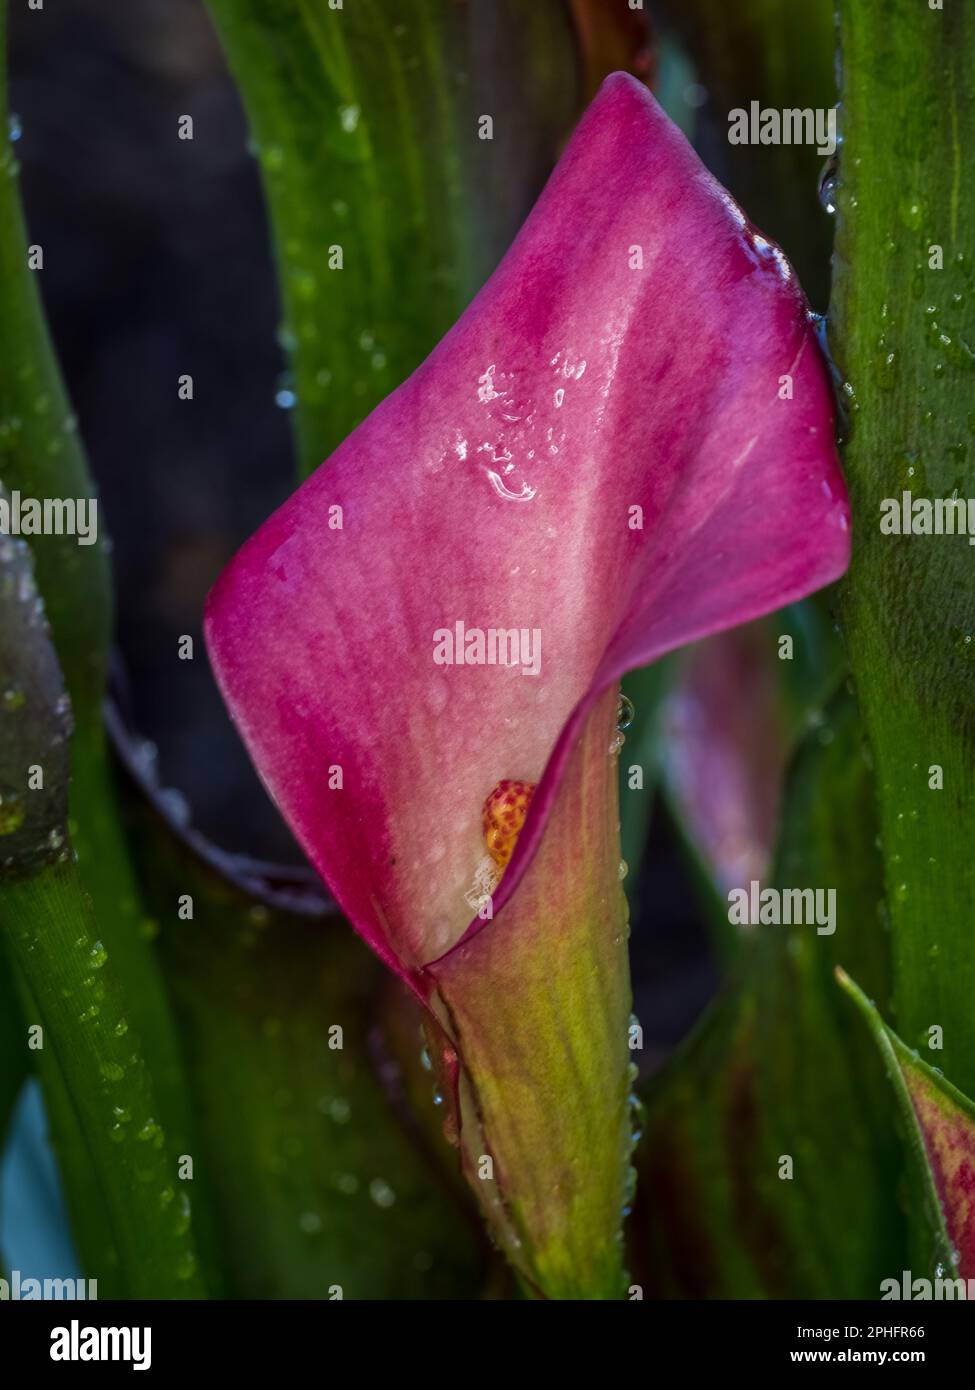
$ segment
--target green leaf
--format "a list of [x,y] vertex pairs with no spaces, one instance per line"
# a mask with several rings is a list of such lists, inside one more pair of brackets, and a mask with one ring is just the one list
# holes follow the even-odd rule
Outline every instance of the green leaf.
[[[256,145],[271,214],[285,313],[282,340],[289,350],[301,472],[310,473],[384,397],[403,382],[449,328],[507,249],[547,175],[579,100],[576,56],[568,10],[559,0],[500,0],[489,6],[455,0],[401,0],[393,13],[377,0],[359,0],[338,10],[310,0],[209,0],[242,93]],[[492,139],[481,138],[483,115],[493,119]]]
[[[38,1060],[43,1081],[53,1067],[77,1115],[77,1123],[98,1187],[88,1188],[91,1199],[104,1206],[108,1228],[95,1221],[78,1234],[98,1243],[82,1250],[88,1274],[108,1286],[117,1254],[123,1287],[128,1297],[198,1297],[202,1294],[191,1227],[191,1207],[187,1192],[176,1180],[176,1161],[158,1117],[160,1112],[139,1042],[129,1031],[123,996],[82,894],[75,866],[69,859],[50,866],[31,879],[5,884],[0,921],[16,965],[24,980],[30,1023],[39,1022],[44,1031],[44,1049]],[[70,1167],[74,1162],[75,1129],[58,1129],[59,1094],[49,1092],[59,1158]],[[65,1137],[73,1148],[65,1153]]]
[[[128,1015],[141,1038],[169,1126],[186,1133],[177,1045],[160,974],[150,943],[116,809],[101,711],[112,616],[104,527],[98,525],[98,543],[81,545],[73,534],[31,536],[35,572],[74,713],[70,801],[71,835],[85,889],[93,901],[101,935],[125,990]],[[28,269],[28,242],[17,190],[17,165],[8,133],[6,107],[6,8],[0,0],[0,317],[5,329],[3,366],[0,370],[0,481],[7,491],[38,499],[91,499],[95,493],[45,325],[38,283],[44,271]],[[20,698],[7,673],[2,695],[7,704]]]
[[894,974],[893,1021],[908,1047],[925,1046],[931,1025],[942,1027],[945,1047],[938,1062],[966,1094],[975,1093],[975,953],[970,942],[975,893],[975,706],[972,701],[973,553],[965,537],[880,534],[881,501],[909,491],[916,498],[969,497],[975,492],[971,462],[975,371],[975,101],[975,10],[961,4],[934,10],[909,0],[843,0],[839,7],[842,50],[843,137],[830,343],[846,383],[851,425],[844,458],[854,515],[854,560],[842,590],[842,616],[862,716],[875,763]]
[[0,715],[0,832],[3,846],[0,873],[0,931],[16,972],[27,1023],[36,1030],[34,1055],[47,1088],[56,1140],[79,1216],[77,1233],[90,1277],[99,1278],[105,1292],[161,1297],[198,1296],[202,1291],[196,1267],[187,1194],[177,1190],[175,1157],[167,1146],[157,1099],[109,952],[100,940],[67,838],[69,705],[33,579],[26,542],[0,539],[0,668],[18,697]]
[[[407,1106],[399,1107],[399,1072],[383,1040],[380,991],[385,971],[337,913],[317,917],[263,904],[203,863],[139,801],[130,809],[145,871],[145,893],[164,924],[159,942],[186,1044],[189,1085],[199,1131],[194,1180],[215,1220],[215,1247],[205,1252],[234,1298],[331,1298],[340,1286],[344,1298],[476,1298],[488,1262],[477,1223],[444,1184],[435,1158],[413,1123]],[[419,1055],[422,1040],[415,1029],[412,1046]]]
[[[43,270],[28,269],[28,241],[18,194],[18,165],[9,135],[6,90],[6,3],[0,0],[0,313],[4,327],[3,367],[0,373],[0,481],[9,493],[19,488],[27,498],[88,499],[95,495],[72,413],[46,328],[39,286]],[[39,534],[31,537],[35,572],[79,724],[100,706],[111,626],[111,586],[104,544],[81,544],[71,535]]]
[[871,784],[850,699],[844,695],[835,701],[822,725],[807,740],[792,774],[775,882],[782,887],[835,886],[838,906],[836,935],[818,935],[813,927],[757,926],[745,943],[732,982],[688,1044],[645,1089],[646,1133],[637,1155],[640,1183],[632,1232],[634,1277],[644,1281],[649,1294],[691,1297],[878,1297],[879,1280],[901,1265],[905,1225],[896,1200],[900,1153],[894,1136],[892,1102],[876,1056],[844,1014],[832,974],[836,958],[851,959],[881,998],[886,990],[883,936],[877,919],[880,867],[869,837]]

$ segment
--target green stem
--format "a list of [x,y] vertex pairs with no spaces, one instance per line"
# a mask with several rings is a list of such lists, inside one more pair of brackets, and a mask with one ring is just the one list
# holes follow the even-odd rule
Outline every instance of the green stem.
[[[166,1298],[203,1296],[190,1226],[190,1203],[158,1118],[160,1111],[144,1056],[130,1028],[121,987],[95,927],[73,860],[67,856],[33,876],[4,884],[0,920],[31,1017],[27,1021],[43,1030],[37,1055],[42,1076],[69,1097],[95,1184],[91,1197],[108,1216],[109,1230],[93,1237],[118,1255],[128,1296]],[[108,1283],[117,1277],[115,1269],[95,1266],[87,1274]]]
[[830,330],[832,350],[845,378],[851,429],[844,456],[854,515],[854,560],[842,590],[842,614],[861,712],[875,763],[885,867],[886,903],[894,956],[894,1000],[897,1028],[909,1047],[926,1046],[931,1025],[943,1028],[944,1049],[934,1060],[963,1092],[975,1093],[975,956],[970,941],[975,898],[975,706],[972,701],[973,605],[972,552],[964,536],[881,534],[881,504],[884,498],[970,496],[975,358],[975,218],[971,216],[975,178],[975,10],[950,2],[940,11],[911,0],[841,0],[843,146]]
[[[30,538],[33,567],[72,705],[75,729],[71,744],[70,829],[85,890],[92,899],[101,934],[124,988],[130,1018],[141,1039],[167,1124],[185,1140],[189,1121],[176,1036],[160,971],[150,939],[117,809],[102,719],[102,704],[113,614],[105,529],[98,524],[96,544],[81,544],[75,535],[37,535]],[[6,75],[6,6],[0,1],[0,307],[6,356],[0,371],[0,480],[7,491],[41,499],[94,499],[95,491],[44,319],[40,286],[43,268],[29,268],[29,238],[19,202],[16,161],[7,126]],[[76,1226],[83,1216],[76,1207],[72,1213]]]

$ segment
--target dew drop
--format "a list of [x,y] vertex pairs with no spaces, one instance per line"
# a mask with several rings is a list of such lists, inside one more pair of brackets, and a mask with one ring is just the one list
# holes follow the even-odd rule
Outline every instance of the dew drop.
[[878,386],[886,392],[894,389],[897,379],[897,361],[895,352],[888,352],[882,359],[878,372]]
[[178,1237],[186,1234],[190,1227],[191,1213],[191,1206],[189,1196],[184,1192],[179,1192],[176,1218],[174,1224],[174,1232]]
[[921,226],[924,215],[924,206],[919,200],[911,198],[905,198],[901,203],[899,211],[901,220],[906,227],[911,230],[918,230]]
[[637,1189],[638,1177],[637,1171],[631,1164],[627,1171],[624,1193],[623,1215],[626,1216],[630,1214]]
[[395,1194],[391,1188],[383,1179],[378,1178],[371,1181],[369,1187],[369,1195],[373,1202],[382,1209],[388,1209],[396,1202]]
[[821,174],[818,190],[819,199],[822,206],[829,215],[834,215],[836,211],[836,194],[838,179],[839,162],[838,156],[834,154],[826,163]]
[[635,708],[631,700],[626,695],[620,694],[618,703],[616,729],[621,732],[629,729],[635,716]]
[[354,133],[358,126],[361,112],[358,105],[351,104],[339,108],[339,117],[342,130],[346,133]]
[[975,658],[975,642],[971,631],[956,630],[953,634],[953,645],[956,652],[968,660]]
[[136,1135],[137,1140],[143,1143],[150,1144],[157,1149],[161,1148],[165,1140],[164,1132],[161,1127],[154,1119],[150,1118],[139,1130]]

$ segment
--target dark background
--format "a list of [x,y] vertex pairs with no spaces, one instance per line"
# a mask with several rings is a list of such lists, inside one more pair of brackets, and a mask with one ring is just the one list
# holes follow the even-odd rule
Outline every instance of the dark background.
[[[99,527],[113,537],[118,641],[136,727],[158,747],[161,778],[187,797],[195,824],[225,849],[282,862],[301,863],[300,852],[254,775],[213,684],[203,646],[200,618],[207,590],[237,546],[292,491],[295,466],[287,414],[274,403],[285,360],[276,338],[280,311],[257,165],[249,153],[246,120],[202,0],[69,0],[38,12],[10,5],[11,108],[23,129],[17,148],[31,241],[44,246],[42,286],[47,312],[100,495]],[[686,1030],[713,991],[717,977],[694,893],[666,815],[657,809],[639,882],[631,937],[636,1007],[645,1031],[644,1063],[652,1068]],[[191,114],[207,137],[178,142],[171,137],[181,114]],[[195,660],[177,660],[177,640],[186,633],[194,638]],[[178,400],[177,379],[186,372],[194,378],[194,401]]]

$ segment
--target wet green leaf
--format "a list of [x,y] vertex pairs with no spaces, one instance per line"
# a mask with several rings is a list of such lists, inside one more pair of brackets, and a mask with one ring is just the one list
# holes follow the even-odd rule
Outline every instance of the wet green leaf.
[[908,1047],[924,1047],[932,1024],[943,1029],[944,1048],[937,1062],[965,1094],[975,1093],[975,957],[971,941],[975,886],[975,705],[972,700],[973,552],[965,536],[881,534],[882,499],[971,497],[973,493],[973,383],[975,379],[975,219],[972,214],[975,179],[975,10],[950,4],[940,11],[905,0],[844,1],[839,8],[842,49],[843,145],[837,196],[837,237],[829,342],[843,376],[850,418],[845,463],[854,515],[854,560],[842,590],[842,617],[861,713],[875,762],[894,973],[892,1022]]
[[505,252],[546,178],[583,94],[568,9],[558,0],[500,0],[488,6],[468,0],[403,0],[391,11],[377,0],[359,0],[338,10],[306,0],[209,0],[244,99],[271,213],[285,315],[282,339],[291,356],[291,375],[281,383],[280,403],[294,404],[301,472],[311,472],[385,396],[404,381],[454,322]]
[[[85,890],[92,900],[101,935],[125,990],[128,1013],[142,1040],[162,1105],[172,1130],[186,1132],[177,1046],[160,975],[149,940],[116,810],[101,713],[112,614],[105,531],[99,514],[86,510],[85,520],[97,519],[97,544],[80,544],[76,534],[30,535],[35,573],[73,709],[75,727],[71,748],[70,832]],[[6,109],[6,7],[0,0],[0,320],[4,325],[4,357],[0,374],[0,481],[9,496],[18,490],[26,498],[88,505],[95,494],[64,385],[54,357],[44,319],[40,291],[44,269],[29,267],[27,236],[18,195],[15,145],[10,142]],[[0,718],[15,728],[22,696],[8,670],[0,673]]]
[[[162,1297],[198,1296],[202,1290],[197,1270],[188,1194],[177,1180],[176,1155],[167,1142],[157,1096],[108,950],[100,939],[68,840],[67,815],[70,715],[62,678],[34,582],[26,542],[0,537],[0,667],[20,698],[0,716],[0,934],[15,971],[34,1057],[47,1090],[56,1144],[77,1215],[76,1233],[89,1276],[99,1280],[104,1293]],[[29,1050],[26,1029],[18,1050]]]

